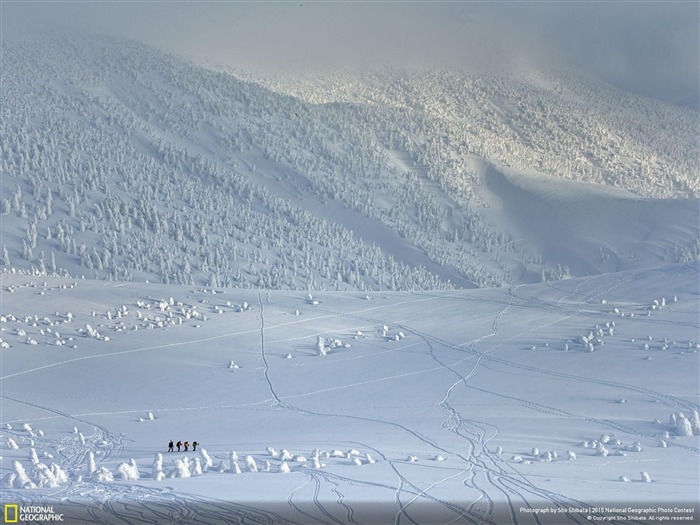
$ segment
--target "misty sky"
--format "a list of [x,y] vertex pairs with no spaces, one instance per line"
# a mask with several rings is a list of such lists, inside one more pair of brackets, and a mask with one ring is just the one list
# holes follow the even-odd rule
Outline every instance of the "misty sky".
[[461,64],[492,63],[507,67],[511,65],[570,64],[634,92],[671,101],[698,96],[700,77],[700,1],[637,2],[633,1],[447,2],[263,2],[73,1],[13,2],[1,1],[3,36],[34,29],[104,33],[138,40],[200,60],[238,66],[342,63],[387,60],[394,62],[443,62]]

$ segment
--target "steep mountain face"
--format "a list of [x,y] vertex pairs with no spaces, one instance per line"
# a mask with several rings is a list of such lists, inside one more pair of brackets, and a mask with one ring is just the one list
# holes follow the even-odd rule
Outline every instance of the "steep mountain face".
[[[569,268],[573,274],[611,269],[592,260],[578,267],[559,249],[556,235],[530,243],[511,223],[528,223],[520,214],[493,213],[504,194],[485,173],[507,173],[504,165],[523,170],[519,184],[528,192],[539,171],[561,178],[619,186],[639,205],[638,213],[665,224],[663,254],[644,251],[644,236],[625,234],[624,251],[644,252],[640,266],[697,257],[697,225],[691,218],[700,188],[696,150],[697,116],[693,112],[628,95],[567,76],[486,75],[464,72],[383,70],[362,74],[340,73],[284,78],[212,71],[134,43],[104,39],[71,37],[3,43],[4,69],[1,137],[3,266],[110,279],[143,279],[194,285],[299,289],[432,289],[479,286],[563,277]],[[537,202],[539,207],[558,209],[556,192]],[[669,200],[661,212],[654,197],[685,197]],[[590,232],[586,217],[580,217],[579,230]],[[610,250],[618,257],[616,243],[602,242]],[[571,181],[573,194],[586,189]],[[594,254],[597,241],[589,235]]]

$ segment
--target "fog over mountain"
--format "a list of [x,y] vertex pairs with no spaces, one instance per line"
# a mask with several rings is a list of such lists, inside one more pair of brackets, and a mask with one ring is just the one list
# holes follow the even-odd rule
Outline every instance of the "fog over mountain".
[[27,29],[104,33],[142,41],[200,60],[233,66],[334,65],[341,63],[374,61],[495,65],[499,67],[564,64],[576,67],[626,90],[672,102],[698,98],[700,74],[699,27],[700,8],[698,2],[543,2],[501,3],[399,2],[395,3],[273,2],[50,2],[2,2],[2,27],[5,39],[9,33],[21,33]]

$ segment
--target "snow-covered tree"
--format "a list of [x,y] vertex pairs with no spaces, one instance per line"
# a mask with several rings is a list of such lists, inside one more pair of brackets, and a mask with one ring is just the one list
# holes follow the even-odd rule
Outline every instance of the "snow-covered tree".
[[327,354],[328,350],[325,345],[325,341],[323,337],[319,336],[317,338],[317,347],[318,355],[320,356],[324,356]]
[[51,463],[51,471],[55,478],[57,483],[60,484],[66,483],[69,481],[68,476],[64,470],[56,463]]
[[32,489],[36,488],[36,484],[30,479],[21,463],[15,460],[12,464],[15,476],[14,482],[14,486],[17,488]]
[[200,448],[200,452],[202,463],[203,461],[203,466],[204,470],[206,470],[213,467],[213,461],[209,454],[208,453],[205,448]]
[[163,457],[161,453],[156,453],[153,464],[152,469],[152,477],[158,481],[162,480],[164,475],[163,466]]
[[93,476],[93,475],[97,469],[95,461],[94,453],[90,450],[88,453],[88,464],[87,466],[88,476]]
[[692,433],[695,435],[700,435],[700,416],[697,410],[693,409],[691,411],[689,420],[691,425]]
[[250,472],[258,472],[257,463],[256,465],[255,459],[251,456],[249,455],[245,457],[246,466]]

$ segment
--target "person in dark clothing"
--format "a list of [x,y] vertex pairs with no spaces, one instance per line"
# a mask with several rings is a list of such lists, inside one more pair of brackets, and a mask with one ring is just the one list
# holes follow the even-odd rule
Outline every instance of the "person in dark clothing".
[[197,441],[193,441],[192,445],[193,447],[193,451],[196,451],[196,449],[199,443]]
[[189,447],[189,443],[187,440],[184,444],[184,451],[188,451]]
[[168,446],[168,452],[172,452],[174,451],[174,447],[173,440],[170,440]]
[[181,440],[180,442],[179,440],[176,445],[178,453],[179,452],[180,452],[182,444]]

